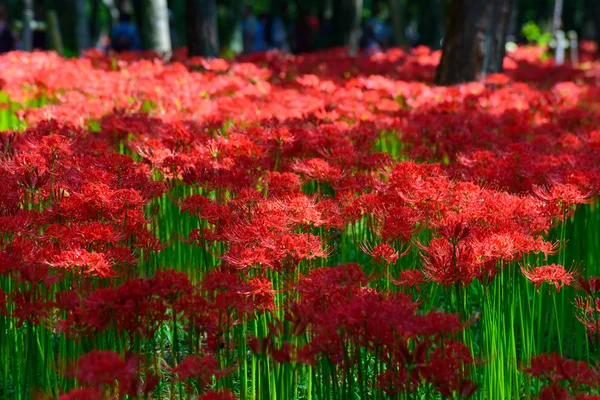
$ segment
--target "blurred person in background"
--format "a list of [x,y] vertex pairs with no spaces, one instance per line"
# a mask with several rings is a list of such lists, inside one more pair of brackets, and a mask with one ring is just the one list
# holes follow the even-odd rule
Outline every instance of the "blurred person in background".
[[268,51],[269,47],[267,39],[267,30],[266,32],[268,22],[268,18],[269,18],[267,14],[263,14],[259,16],[256,24],[254,40],[252,46],[252,52],[261,52]]
[[376,40],[379,45],[383,47],[388,47],[393,33],[389,22],[390,16],[385,18],[384,14],[380,9],[378,3],[374,3],[372,7],[372,12],[370,17],[366,19],[365,24],[364,30],[369,29],[371,30],[370,34],[372,38]]
[[16,43],[15,38],[11,30],[10,21],[8,15],[8,10],[6,4],[0,2],[0,53],[4,53],[15,50]]
[[288,42],[287,25],[287,21],[289,14],[289,8],[287,4],[283,4],[279,14],[275,15],[271,14],[267,16],[265,30],[265,36],[269,49],[276,49],[287,52],[291,49]]
[[263,14],[258,18],[255,17],[250,7],[246,6],[244,13],[244,18],[242,23],[244,47],[244,53],[251,53],[268,51],[269,47],[267,38],[268,32],[266,31],[269,19],[268,14]]
[[243,49],[244,53],[249,53],[253,52],[255,37],[257,33],[257,28],[258,22],[256,18],[253,14],[250,6],[245,6],[244,11],[244,15],[242,23],[243,41]]
[[113,28],[110,35],[110,48],[117,52],[123,52],[128,51],[141,50],[141,39],[140,34],[136,26],[131,22],[131,14],[124,9],[119,16],[119,23],[115,26]]
[[367,22],[363,28],[360,42],[360,46],[362,50],[365,55],[373,55],[381,52],[381,48],[376,36],[373,25]]

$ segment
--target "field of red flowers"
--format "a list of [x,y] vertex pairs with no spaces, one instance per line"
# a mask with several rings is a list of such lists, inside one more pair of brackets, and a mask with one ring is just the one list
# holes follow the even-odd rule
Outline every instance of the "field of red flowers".
[[600,192],[600,55],[591,43],[582,44],[580,66],[556,66],[551,59],[541,62],[542,48],[522,47],[506,56],[505,73],[456,87],[434,87],[432,81],[440,54],[421,47],[408,52],[396,49],[374,56],[348,57],[341,49],[301,56],[267,53],[233,61],[178,58],[167,65],[141,53],[116,58],[94,53],[70,61],[48,53],[10,53],[0,58],[0,399],[325,399],[600,399],[600,212],[596,200]]

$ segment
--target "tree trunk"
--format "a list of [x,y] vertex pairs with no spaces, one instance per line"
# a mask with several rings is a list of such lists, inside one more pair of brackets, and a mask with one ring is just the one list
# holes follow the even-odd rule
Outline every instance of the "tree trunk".
[[404,6],[401,2],[401,0],[389,0],[392,20],[393,24],[394,41],[396,46],[402,46],[406,45],[406,37],[404,32],[405,26],[405,13]]
[[487,1],[475,0],[454,0],[449,9],[449,18],[446,33],[443,42],[443,51],[441,60],[437,70],[436,83],[442,85],[450,85],[479,80],[490,74],[502,71],[502,64],[505,53],[505,44],[509,23],[511,11],[515,4],[515,0],[491,0]]
[[[145,30],[147,25],[146,18],[146,13],[145,8],[148,7],[146,0],[132,0],[130,3],[133,9],[133,13],[134,21],[138,28],[143,44],[143,48],[148,48],[152,45]],[[119,8],[121,11],[123,10]],[[119,5],[116,6],[119,7]]]
[[[237,0],[228,0],[226,6],[228,10],[226,23],[218,27],[219,31],[218,36],[220,44],[233,54],[241,54],[244,50],[244,41],[242,27],[244,8],[244,2]],[[275,10],[275,5],[271,7]]]
[[77,31],[78,49],[80,54],[84,51],[90,49],[90,37],[88,27],[88,21],[86,9],[85,4],[85,0],[76,0],[77,27]]
[[[444,0],[430,0],[427,6],[420,6],[419,18],[418,21],[419,43],[430,47],[434,49],[439,49],[441,40],[444,33]],[[478,0],[484,2],[488,0]]]
[[99,25],[98,20],[99,16],[100,0],[92,0],[92,4],[89,22],[89,30],[91,37],[91,42],[96,44],[99,34]]
[[519,19],[518,7],[512,7],[510,13],[507,34],[507,41],[511,41],[515,43],[517,42],[518,28],[518,17]]
[[107,7],[111,16],[111,21],[112,25],[116,25],[118,23],[119,17],[119,10],[114,0],[103,0],[104,5]]
[[354,54],[358,51],[360,36],[360,23],[362,15],[363,0],[333,0],[333,25],[335,36],[335,46],[350,46],[350,54]]
[[32,51],[33,45],[33,34],[32,25],[34,18],[33,4],[33,0],[24,0],[23,19],[23,23],[22,46],[24,51]]
[[50,48],[57,52],[60,56],[64,55],[64,51],[60,29],[58,16],[55,10],[49,10],[48,13],[48,32],[50,40],[51,46]]
[[201,56],[209,58],[218,57],[219,53],[217,18],[217,9],[215,0],[186,0],[186,35],[188,50],[190,56]]
[[243,46],[243,25],[242,27],[244,9],[243,8],[243,2],[234,1],[233,8],[233,33],[231,38],[230,47],[234,54],[240,54],[244,51]]
[[555,35],[556,31],[562,29],[562,24],[563,4],[563,0],[555,0],[555,2],[553,14],[552,31],[553,35]]
[[166,0],[144,0],[142,9],[144,13],[144,22],[143,26],[144,38],[144,43],[147,49],[154,51],[165,58],[169,58],[172,50],[171,47],[168,11]]
[[593,9],[593,13],[595,22],[595,37],[596,43],[600,44],[600,4],[596,3],[595,4]]

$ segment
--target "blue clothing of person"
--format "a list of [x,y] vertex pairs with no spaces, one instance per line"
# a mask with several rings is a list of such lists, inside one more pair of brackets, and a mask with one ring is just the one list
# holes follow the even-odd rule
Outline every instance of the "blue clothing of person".
[[387,43],[390,39],[392,35],[392,31],[391,28],[384,22],[379,20],[375,22],[374,29],[375,38],[381,43]]
[[287,31],[286,26],[283,20],[279,17],[275,17],[272,24],[273,24],[272,28],[271,37],[270,39],[273,47],[277,49],[284,51],[289,51],[289,46],[287,38]]
[[370,26],[373,34],[373,38],[380,44],[386,44],[390,39],[392,35],[392,31],[390,27],[383,21],[377,18],[371,17],[366,20],[366,25]]
[[126,51],[141,50],[141,40],[139,32],[136,27],[136,26],[128,22],[119,22],[112,30],[110,35],[111,41],[111,48],[117,52]]
[[265,22],[261,20],[258,20],[255,26],[254,39],[252,49],[253,52],[261,52],[268,51],[269,47],[265,37]]

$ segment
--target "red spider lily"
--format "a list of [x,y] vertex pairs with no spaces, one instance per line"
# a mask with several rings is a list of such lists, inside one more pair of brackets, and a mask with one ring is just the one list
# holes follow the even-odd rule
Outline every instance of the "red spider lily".
[[106,277],[112,276],[115,274],[110,264],[102,253],[89,252],[83,249],[78,250],[69,250],[59,253],[52,261],[48,263],[51,267],[56,267],[75,270],[81,269],[86,273],[93,276]]
[[[387,280],[402,286],[469,284],[475,278],[486,284],[509,262],[520,261],[525,254],[556,254],[558,246],[543,239],[554,225],[600,192],[600,145],[597,80],[600,69],[597,57],[586,43],[581,50],[589,64],[583,69],[540,61],[540,49],[520,48],[505,57],[504,72],[485,81],[446,88],[431,85],[441,52],[420,47],[407,52],[394,48],[375,56],[348,57],[341,48],[299,56],[276,53],[249,55],[233,61],[193,59],[178,51],[174,63],[161,63],[151,54],[102,55],[92,51],[83,59],[64,60],[54,54],[16,53],[0,56],[0,86],[15,102],[48,97],[51,103],[19,112],[29,127],[24,133],[0,133],[0,237],[0,275],[10,289],[0,293],[0,308],[11,326],[43,324],[53,336],[130,341],[123,348],[139,345],[147,353],[159,328],[167,325],[191,343],[173,358],[188,357],[176,368],[205,382],[222,371],[204,372],[200,353],[221,357],[241,342],[235,335],[265,312],[268,331],[247,343],[253,351],[278,363],[303,363],[319,369],[326,358],[335,378],[360,369],[360,356],[386,366],[384,372],[367,369],[378,389],[399,396],[423,385],[446,396],[469,397],[475,389],[469,367],[476,364],[465,347],[453,341],[464,325],[456,315],[420,311],[412,296],[381,291],[354,263],[332,268],[315,268],[320,263],[354,259],[353,240],[382,244],[366,251],[379,262],[395,264],[401,256],[392,243],[417,243],[423,260]],[[126,370],[101,389],[90,389],[88,397],[147,393],[158,378],[126,359],[111,360],[116,370]],[[181,256],[167,262],[188,262],[187,245],[178,242],[190,242],[223,263],[216,268],[205,262],[190,278],[160,265],[173,249]],[[597,284],[592,278],[579,284],[588,296],[575,301],[590,336],[598,330]],[[523,274],[534,283],[574,284],[573,272],[523,267]],[[540,394],[542,398],[584,397],[564,380],[553,379]],[[202,221],[178,219],[165,200]],[[231,398],[231,393],[211,391],[200,398]],[[317,190],[311,197],[303,194],[303,183]]]
[[550,354],[543,354],[539,356],[532,357],[530,366],[524,369],[524,371],[536,377],[543,379],[547,379],[552,383],[560,381],[569,381],[575,384],[582,384],[590,386],[594,386],[600,377],[597,371],[590,367],[584,362],[579,362],[566,359],[555,353]]
[[325,160],[317,158],[296,162],[293,167],[294,170],[304,176],[309,180],[320,182],[336,181],[342,177],[342,172],[337,168],[331,165]]
[[465,378],[465,374],[461,369],[461,365],[468,365],[473,363],[473,359],[471,355],[471,350],[462,343],[442,343],[431,355],[426,366],[418,367],[419,372],[426,380],[431,381],[438,391],[443,395],[450,398],[454,393],[458,393],[462,397],[470,397],[475,393],[477,386],[475,383]]
[[394,284],[399,286],[410,287],[415,286],[420,292],[419,285],[423,284],[426,280],[421,271],[417,270],[402,270],[399,275],[395,280],[393,277],[388,276],[387,278]]
[[261,355],[268,355],[270,359],[280,364],[287,364],[296,361],[308,364],[312,364],[312,362],[303,357],[297,358],[298,350],[296,346],[289,343],[281,343],[280,345],[276,345],[272,337],[268,337],[264,338],[252,338],[249,342],[249,346],[252,350],[254,354]]
[[103,390],[88,388],[82,389],[73,389],[67,393],[59,395],[59,400],[101,400],[105,399],[105,393]]
[[[17,326],[20,327],[27,321],[34,324],[41,324],[50,314],[50,301],[42,296],[38,290],[31,289],[30,290],[15,291],[9,294],[9,299],[14,305],[14,307],[9,315],[17,320]],[[3,311],[8,311],[5,306]]]
[[215,390],[211,390],[203,394],[201,394],[198,398],[198,400],[234,400],[236,399],[235,395],[228,390],[224,389],[216,391]]
[[[555,353],[531,357],[530,367],[523,368],[523,371],[546,382],[547,382],[540,395],[540,399],[588,398],[589,397],[586,393],[589,389],[597,387],[600,382],[600,374],[597,369],[590,366],[584,362],[580,362],[563,358]],[[576,395],[576,397],[571,397],[571,395]]]
[[453,221],[449,220],[443,220],[437,223],[436,223],[438,231],[441,235],[447,239],[452,243],[455,244],[469,236],[471,230],[467,222],[463,220],[457,220]]
[[588,296],[595,297],[600,291],[600,277],[591,277],[587,279],[581,276],[577,280],[577,287],[585,291]]
[[299,176],[293,173],[287,172],[282,173],[273,171],[270,171],[264,178],[269,196],[278,196],[299,194],[301,182]]
[[90,334],[98,330],[102,330],[112,325],[119,331],[135,332],[147,337],[153,335],[160,323],[168,319],[167,312],[169,308],[181,307],[180,298],[193,294],[193,288],[185,275],[170,271],[155,274],[155,277],[146,280],[138,279],[132,279],[115,288],[101,288],[93,291],[80,302],[73,298],[73,295],[61,294],[59,305],[66,306],[67,317],[62,323],[62,329],[69,333],[85,333]]
[[[254,351],[260,354],[267,354],[281,362],[295,361],[314,365],[322,356],[344,369],[357,362],[352,354],[347,354],[348,343],[361,347],[375,354],[379,351],[387,352],[394,349],[388,356],[398,374],[390,372],[379,376],[380,387],[389,393],[415,388],[422,378],[434,384],[441,393],[460,391],[463,395],[472,394],[475,388],[466,382],[461,366],[444,375],[433,371],[436,364],[429,360],[429,356],[446,354],[443,342],[438,342],[439,335],[462,330],[462,325],[456,316],[439,313],[416,315],[416,306],[407,296],[384,294],[358,286],[365,278],[353,264],[336,268],[322,269],[314,271],[299,282],[298,289],[301,299],[293,309],[298,321],[303,321],[313,334],[312,340],[301,349],[287,345],[276,345],[273,338],[264,338],[253,342]],[[452,357],[457,366],[472,363],[469,348],[455,344],[449,347],[466,350],[460,353],[468,357]],[[414,355],[407,347],[408,338],[418,342]],[[438,353],[427,354],[437,348]],[[412,367],[410,376],[405,371]]]
[[573,273],[565,270],[563,266],[555,264],[527,269],[523,266],[521,266],[521,270],[524,276],[529,280],[538,288],[543,282],[553,283],[559,292],[563,285],[569,286],[573,283],[575,278]]
[[550,210],[551,215],[556,215],[556,217],[563,219],[571,215],[574,211],[574,206],[580,204],[589,203],[589,194],[582,194],[580,190],[575,186],[570,184],[557,184],[548,189],[544,189],[537,187],[533,188],[534,193],[540,198],[548,203],[550,207],[556,208],[556,211]]
[[172,370],[177,374],[178,380],[185,380],[191,378],[197,378],[203,386],[209,384],[212,376],[223,376],[227,375],[227,371],[221,371],[219,368],[218,362],[213,356],[205,356],[201,358],[196,356],[188,356]]
[[247,282],[243,282],[238,275],[227,273],[213,272],[205,276],[202,283],[202,288],[208,293],[207,298],[215,308],[225,311],[232,309],[236,309],[239,313],[249,315],[258,312],[274,308],[273,298],[274,292],[270,283],[267,279],[256,278],[252,279]]
[[217,224],[219,220],[227,215],[227,207],[219,205],[214,201],[200,195],[192,195],[180,202],[181,211],[187,211],[200,218],[204,219],[213,224]]
[[379,263],[394,264],[397,262],[398,258],[407,254],[409,250],[408,249],[401,255],[392,247],[384,243],[379,243],[371,250],[365,245],[361,245],[361,250],[367,254],[374,258],[375,261]]
[[108,351],[96,351],[94,350],[80,357],[74,374],[79,381],[93,387],[99,388],[105,385],[113,385],[117,381],[122,379],[124,380],[135,373],[136,363],[134,357],[126,362],[116,353]]
[[447,239],[432,239],[428,247],[424,248],[425,253],[423,256],[423,273],[428,279],[442,284],[446,286],[452,285],[458,282],[465,284],[470,283],[474,278],[478,277],[478,262],[475,257],[471,244],[465,241],[461,241],[455,245],[451,244]]
[[[94,350],[85,354],[78,359],[73,371],[74,377],[81,383],[99,392],[107,386],[111,388],[119,388],[114,392],[122,396],[128,395],[135,396],[151,393],[155,388],[157,383],[157,378],[151,372],[146,372],[145,381],[143,384],[140,378],[140,366],[139,357],[132,355],[126,356],[124,360],[116,353],[109,351],[100,351]],[[75,391],[68,394],[74,398],[78,398],[85,393],[95,394],[95,391],[87,391],[79,392]]]

